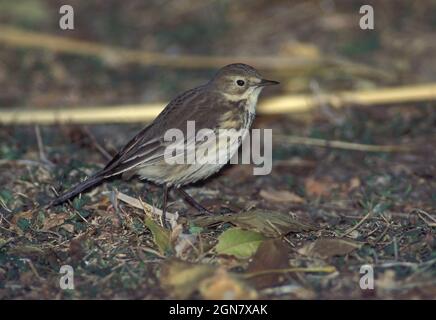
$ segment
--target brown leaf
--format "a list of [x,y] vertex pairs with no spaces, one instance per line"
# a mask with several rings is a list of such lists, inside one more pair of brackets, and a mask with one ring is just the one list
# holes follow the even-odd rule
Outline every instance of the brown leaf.
[[291,232],[301,232],[305,231],[316,230],[317,227],[308,223],[296,220],[290,215],[272,211],[258,210],[251,211],[245,212],[238,214],[232,214],[216,216],[206,216],[200,217],[194,220],[194,223],[199,226],[206,226],[218,223],[228,222],[245,229],[258,231],[268,237],[276,238],[287,234]]
[[73,239],[70,241],[69,248],[69,255],[74,263],[80,263],[80,262],[86,254],[85,248],[83,247],[82,240],[80,239]]
[[200,293],[204,299],[215,300],[240,300],[257,299],[258,296],[256,291],[248,286],[246,283],[239,279],[234,275],[228,272],[223,268],[218,268],[212,277],[204,279],[200,284],[199,289]]
[[330,191],[332,187],[331,183],[326,181],[322,181],[316,180],[312,178],[308,178],[305,182],[305,189],[307,194],[315,197],[326,196],[330,194]]
[[303,198],[294,193],[290,192],[286,190],[261,190],[259,194],[260,196],[266,200],[276,202],[280,202],[299,203],[304,203],[305,201]]
[[69,216],[69,214],[67,213],[62,213],[58,214],[50,214],[44,221],[44,223],[42,229],[43,231],[47,231],[55,227],[62,225]]
[[[276,239],[274,240],[268,240],[263,242],[259,247],[247,269],[247,273],[253,273],[268,270],[289,268],[289,257],[288,259],[289,248],[282,240]],[[271,287],[279,283],[281,275],[277,274],[271,274],[267,275],[264,275],[251,278],[250,282],[254,284],[256,288],[260,289],[261,288]]]
[[327,258],[335,256],[340,256],[348,254],[362,246],[362,244],[351,240],[346,239],[332,238],[321,238],[313,242],[304,246],[298,250],[299,253],[304,255],[323,258]]
[[163,265],[161,273],[161,286],[173,297],[177,299],[186,299],[190,297],[197,291],[206,299],[257,299],[257,292],[246,284],[245,281],[239,279],[238,275],[228,272],[222,267],[218,268],[214,266],[205,264],[195,264],[177,260],[170,260]]
[[11,223],[14,225],[18,224],[17,223],[21,218],[26,219],[31,219],[33,218],[33,214],[34,212],[30,210],[26,211],[25,211],[15,214],[14,215],[11,220]]
[[172,297],[179,299],[185,299],[190,297],[193,293],[197,291],[202,280],[212,276],[216,268],[214,266],[203,264],[194,264],[177,260],[170,260],[163,265],[161,273],[161,285]]

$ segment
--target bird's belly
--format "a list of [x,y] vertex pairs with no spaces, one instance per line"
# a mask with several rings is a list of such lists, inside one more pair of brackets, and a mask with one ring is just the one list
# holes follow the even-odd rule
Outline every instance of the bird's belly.
[[164,184],[170,186],[180,186],[198,181],[204,179],[219,171],[225,164],[168,164],[164,163],[162,164],[156,164],[147,166],[140,168],[137,172],[141,179],[148,180],[160,184]]
[[[137,170],[137,174],[143,179],[151,181],[160,184],[165,184],[171,186],[179,186],[205,179],[217,172],[227,163],[237,151],[243,139],[247,134],[248,130],[238,131],[235,130],[230,136],[221,137],[221,134],[217,135],[217,139],[199,144],[197,142],[196,149],[186,149],[187,155],[184,163],[169,163],[164,160],[154,164],[141,167]],[[191,152],[195,152],[194,156]]]

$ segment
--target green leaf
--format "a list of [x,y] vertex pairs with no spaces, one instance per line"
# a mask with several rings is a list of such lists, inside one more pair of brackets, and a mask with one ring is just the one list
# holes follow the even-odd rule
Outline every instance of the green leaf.
[[2,189],[4,190],[0,190],[0,200],[1,200],[6,204],[8,204],[12,202],[13,198],[13,193],[8,190]]
[[84,205],[88,202],[89,198],[90,197],[84,196],[80,196],[82,197],[77,197],[73,199],[72,203],[74,208],[77,210],[81,210]]
[[260,244],[265,240],[265,236],[260,233],[252,231],[244,230],[237,228],[232,228],[227,230],[219,236],[218,243],[215,248],[218,254],[225,254],[234,256],[238,258],[245,259],[250,258],[257,250]]
[[146,217],[144,223],[146,227],[150,230],[153,236],[153,239],[158,248],[160,253],[166,255],[164,254],[169,254],[173,252],[173,247],[171,242],[170,231],[165,229],[157,224],[155,221],[148,217]]
[[19,218],[18,222],[17,220],[17,225],[22,231],[26,231],[30,228],[31,224],[29,220],[24,218]]

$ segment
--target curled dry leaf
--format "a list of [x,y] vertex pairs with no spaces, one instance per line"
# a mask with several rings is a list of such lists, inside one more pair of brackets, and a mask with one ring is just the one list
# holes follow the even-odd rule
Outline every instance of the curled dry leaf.
[[299,253],[304,255],[322,258],[327,258],[335,256],[340,256],[348,254],[357,249],[361,247],[364,244],[347,239],[331,238],[321,238],[313,242],[302,247],[298,251]]
[[212,276],[216,268],[214,266],[202,264],[196,264],[175,260],[166,261],[162,267],[161,276],[161,286],[173,297],[179,299],[188,299],[193,293],[197,291],[202,280]]
[[169,260],[162,266],[161,281],[161,287],[169,293],[173,298],[180,299],[187,299],[197,292],[200,292],[201,296],[206,299],[257,299],[257,292],[246,284],[243,280],[239,279],[238,275],[228,272],[222,267],[218,268],[214,266],[205,264],[195,264],[177,260]]
[[[247,273],[254,273],[266,270],[281,269],[289,268],[289,257],[288,259],[289,247],[281,239],[271,239],[265,241],[260,245],[247,269]],[[270,274],[251,278],[250,281],[257,289],[271,287],[278,283],[281,275],[277,274]]]
[[261,190],[259,194],[260,196],[266,200],[274,202],[291,203],[298,203],[300,204],[305,202],[305,200],[301,197],[296,194],[286,190]]
[[258,210],[254,210],[238,214],[234,214],[215,216],[200,217],[193,221],[195,224],[202,227],[224,222],[231,223],[241,228],[253,230],[257,231],[268,237],[274,238],[283,236],[291,232],[299,232],[315,230],[318,228],[311,224],[297,220],[290,215],[273,211]]

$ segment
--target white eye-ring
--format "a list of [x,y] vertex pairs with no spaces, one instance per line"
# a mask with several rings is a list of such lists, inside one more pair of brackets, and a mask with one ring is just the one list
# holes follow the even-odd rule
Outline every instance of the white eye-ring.
[[237,80],[236,82],[238,86],[242,86],[241,87],[245,85],[245,81],[241,80]]

